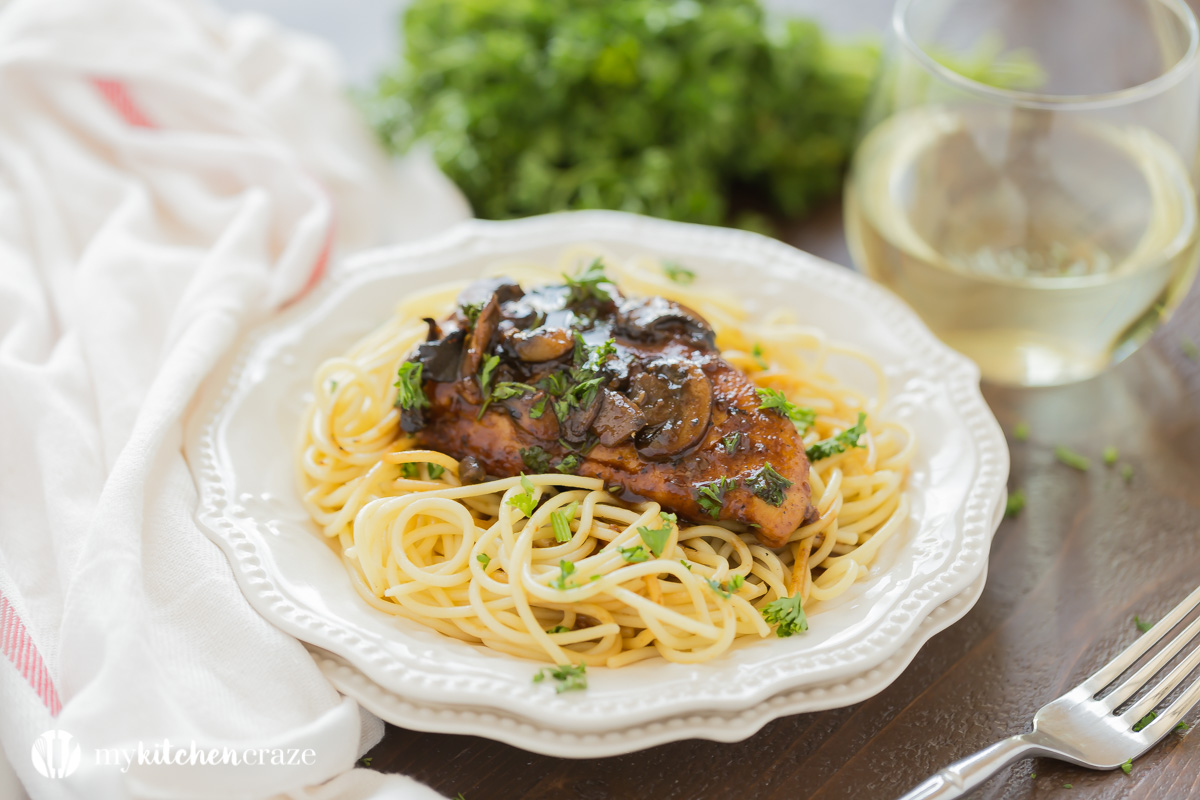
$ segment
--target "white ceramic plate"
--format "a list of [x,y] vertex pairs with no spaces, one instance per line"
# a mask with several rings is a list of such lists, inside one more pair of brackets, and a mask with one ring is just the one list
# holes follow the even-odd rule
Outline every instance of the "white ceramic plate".
[[587,733],[566,732],[518,716],[491,709],[431,704],[398,696],[377,685],[345,661],[327,652],[314,650],[312,654],[325,675],[341,691],[384,720],[407,729],[439,733],[475,735],[509,744],[533,752],[561,758],[594,758],[614,756],[686,739],[705,739],[727,742],[741,741],[757,733],[769,721],[786,716],[848,706],[870,698],[894,681],[915,657],[923,643],[964,616],[983,593],[986,570],[967,589],[933,611],[895,654],[864,674],[829,683],[788,691],[739,712],[704,711],[671,717],[622,729]]
[[[424,703],[491,708],[574,733],[608,731],[698,711],[742,711],[780,693],[864,675],[897,653],[934,609],[965,590],[983,573],[1007,480],[1008,454],[1002,433],[979,393],[976,367],[940,343],[902,302],[859,275],[767,238],[741,231],[675,223],[613,212],[576,212],[509,222],[472,221],[422,243],[363,255],[330,276],[315,293],[248,337],[229,364],[227,377],[200,411],[188,441],[188,457],[199,488],[198,518],[229,556],[242,587],[257,609],[285,631],[345,659],[386,691]],[[591,669],[588,691],[556,695],[548,685],[530,683],[538,665],[445,638],[431,629],[375,611],[357,597],[339,560],[308,521],[293,484],[292,451],[297,425],[316,366],[383,321],[404,293],[445,281],[473,277],[489,262],[519,256],[549,262],[567,245],[593,241],[620,255],[651,251],[695,269],[701,283],[729,289],[752,310],[788,305],[832,337],[865,349],[885,365],[893,390],[885,413],[907,421],[920,439],[909,483],[914,508],[908,529],[885,547],[870,574],[832,604],[813,609],[810,632],[802,636],[742,643],[720,658],[698,666],[646,661],[617,670]]]

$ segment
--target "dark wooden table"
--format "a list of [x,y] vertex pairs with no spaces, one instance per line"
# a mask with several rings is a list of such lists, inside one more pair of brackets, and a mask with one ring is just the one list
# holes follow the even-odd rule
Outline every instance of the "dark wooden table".
[[[406,731],[389,725],[384,739],[370,753],[372,768],[407,773],[452,797],[460,792],[469,800],[522,797],[567,800],[703,798],[880,798],[895,798],[941,767],[1000,738],[1026,731],[1035,710],[1084,678],[1138,635],[1133,616],[1154,621],[1200,582],[1200,361],[1188,357],[1183,340],[1200,341],[1200,285],[1196,286],[1175,317],[1144,349],[1102,377],[1070,387],[1030,390],[984,387],[987,400],[1007,432],[1020,420],[1030,423],[1029,441],[1009,440],[1012,458],[1010,490],[1023,489],[1029,502],[1019,517],[1002,522],[992,548],[988,581],[981,600],[965,618],[931,640],[894,684],[874,698],[848,708],[777,719],[749,740],[731,745],[693,739],[609,759],[568,760],[536,755],[487,739]],[[1200,798],[1200,729],[1185,735],[1174,734],[1135,763],[1131,774],[1089,771],[1050,760],[1021,761],[990,782],[976,797]],[[791,236],[793,244],[839,263],[849,264],[836,203],[806,223]],[[1092,457],[1092,468],[1083,473],[1057,462],[1052,450],[1060,443]],[[1134,470],[1129,482],[1099,457],[1110,444]],[[1200,710],[1191,719],[1200,728]]]

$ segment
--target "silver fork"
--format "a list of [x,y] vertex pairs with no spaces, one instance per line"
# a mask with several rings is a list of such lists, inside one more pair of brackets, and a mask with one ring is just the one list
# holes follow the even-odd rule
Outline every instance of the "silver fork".
[[1139,732],[1133,728],[1157,706],[1200,664],[1200,640],[1193,646],[1187,656],[1148,692],[1120,715],[1115,710],[1139,691],[1200,632],[1200,617],[1190,623],[1140,668],[1102,699],[1095,696],[1132,666],[1200,604],[1200,588],[1196,589],[1179,605],[1119,655],[1077,687],[1040,709],[1034,717],[1033,731],[1005,739],[948,766],[905,795],[900,800],[946,800],[960,797],[981,785],[996,772],[1015,761],[1032,757],[1051,757],[1094,769],[1114,769],[1144,753],[1169,733],[1200,700],[1200,676]]

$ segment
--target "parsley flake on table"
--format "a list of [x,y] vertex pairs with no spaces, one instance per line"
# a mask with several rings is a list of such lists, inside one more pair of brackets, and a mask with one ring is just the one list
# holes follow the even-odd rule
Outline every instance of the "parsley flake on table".
[[758,408],[760,410],[775,410],[781,415],[791,420],[801,435],[805,433],[815,424],[816,413],[814,409],[797,405],[787,400],[783,392],[768,388],[760,388],[755,391],[762,402]]
[[1121,466],[1121,476],[1126,483],[1130,482],[1134,474],[1133,468],[1130,464],[1126,463]]
[[665,261],[660,265],[665,276],[671,281],[681,285],[689,285],[693,283],[696,277],[695,272],[673,261]]
[[790,597],[782,597],[766,605],[761,612],[764,619],[768,624],[776,625],[776,635],[784,639],[796,633],[808,631],[808,624],[803,610],[801,595],[798,593]]
[[1120,765],[1121,770],[1127,775],[1131,774],[1132,768],[1132,759],[1128,759],[1127,761]]
[[532,516],[535,505],[534,492],[535,488],[531,481],[523,474],[520,483],[524,491],[521,493],[513,495],[508,501],[508,505],[515,508],[523,513],[527,518]]
[[1030,427],[1028,423],[1023,421],[1016,424],[1013,430],[1013,437],[1019,441],[1027,441],[1030,435]]
[[1140,632],[1147,632],[1153,627],[1154,623],[1141,620],[1139,616],[1135,615],[1134,620],[1135,625]]
[[1175,731],[1180,733],[1184,733],[1190,729],[1190,725],[1185,721],[1180,721],[1175,727]]
[[586,669],[586,663],[577,665],[561,665],[553,667],[545,667],[539,670],[533,677],[533,683],[540,683],[548,677],[556,681],[555,692],[560,693],[573,690],[582,690],[587,688]]
[[422,378],[423,364],[411,362],[406,362],[398,368],[398,381],[393,385],[399,389],[395,405],[405,410],[421,409],[429,406],[430,404],[422,385]]
[[770,505],[777,507],[781,506],[786,500],[786,490],[792,486],[793,482],[778,473],[768,462],[747,481],[747,486],[755,495]]
[[1090,459],[1078,453],[1063,445],[1055,446],[1054,453],[1055,457],[1063,464],[1079,471],[1088,471],[1090,468]]
[[1187,337],[1183,337],[1180,341],[1180,346],[1183,353],[1189,360],[1200,360],[1200,347],[1191,339]]
[[1007,518],[1015,518],[1024,508],[1026,504],[1026,497],[1023,489],[1017,489],[1007,497],[1004,515]]
[[1106,447],[1103,452],[1103,460],[1106,465],[1111,466],[1115,464],[1118,458],[1118,451],[1116,447],[1111,445]]
[[639,536],[655,557],[661,557],[677,519],[675,514],[660,512],[660,518],[663,523],[662,527],[655,529],[651,529],[646,526],[638,526]]
[[570,541],[572,537],[570,522],[574,518],[579,505],[578,501],[572,501],[565,506],[552,512],[550,516],[555,538],[558,543],[564,543]]
[[722,477],[714,481],[699,485],[697,493],[697,501],[703,511],[715,519],[718,518],[723,506],[726,493],[736,487],[736,482],[726,477]]
[[849,447],[860,447],[859,440],[866,432],[865,420],[867,415],[863,412],[859,412],[856,424],[834,437],[819,441],[807,448],[806,454],[810,462],[824,459],[843,452]]
[[1156,712],[1152,711],[1146,715],[1137,723],[1133,727],[1133,731],[1139,732],[1152,723],[1158,716]]

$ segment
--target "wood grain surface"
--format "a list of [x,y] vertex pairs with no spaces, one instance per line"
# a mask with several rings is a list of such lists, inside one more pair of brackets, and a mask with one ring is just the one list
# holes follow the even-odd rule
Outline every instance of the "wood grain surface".
[[[524,797],[552,800],[600,800],[608,798],[789,798],[894,798],[941,767],[996,740],[1028,729],[1034,711],[1084,678],[1138,635],[1133,616],[1154,621],[1200,582],[1200,360],[1188,357],[1185,339],[1200,343],[1200,286],[1196,286],[1174,318],[1145,348],[1105,375],[1078,385],[1054,389],[1018,390],[985,386],[985,396],[1006,431],[1025,420],[1033,431],[1028,441],[1009,440],[1012,459],[1010,490],[1023,489],[1028,499],[1023,513],[1002,523],[993,543],[987,587],[975,608],[962,620],[932,639],[893,685],[870,700],[851,707],[778,719],[748,740],[732,745],[692,739],[606,760],[567,760],[533,754],[481,738],[413,732],[390,726],[382,742],[369,753],[372,768],[407,773],[453,798],[459,792],[468,800]],[[1198,730],[1173,735],[1133,764],[1132,772],[1095,772],[1048,760],[1027,760],[1009,768],[974,795],[980,798],[1200,798],[1200,709],[1189,717]],[[833,204],[791,233],[792,244],[848,266],[838,205]],[[1093,458],[1086,473],[1058,463],[1052,451],[1059,443]],[[1110,444],[1134,470],[1128,482],[1100,456]]]

